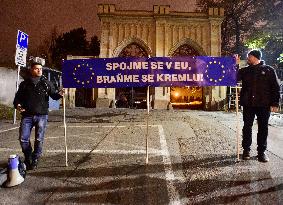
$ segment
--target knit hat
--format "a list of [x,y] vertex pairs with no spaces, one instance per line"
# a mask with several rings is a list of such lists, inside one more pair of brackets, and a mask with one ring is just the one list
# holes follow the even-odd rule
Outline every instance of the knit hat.
[[260,60],[261,59],[261,55],[262,55],[260,50],[252,50],[247,54],[250,55],[251,55],[255,57]]

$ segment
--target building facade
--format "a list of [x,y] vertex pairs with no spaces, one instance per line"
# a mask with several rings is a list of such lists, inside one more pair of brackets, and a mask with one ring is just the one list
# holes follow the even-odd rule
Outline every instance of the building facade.
[[[184,56],[194,56],[198,55],[217,56],[221,56],[221,24],[224,17],[224,10],[221,8],[209,8],[208,13],[198,12],[182,12],[172,11],[169,5],[154,5],[152,11],[117,10],[114,4],[100,4],[98,7],[98,13],[101,23],[101,37],[100,58],[125,57],[161,57]],[[223,106],[226,98],[226,87],[214,86],[216,87],[176,87],[172,88],[168,87],[160,87],[150,88],[150,97],[152,109],[165,109],[172,104],[189,104],[196,101],[200,103],[202,109],[209,110],[218,109]],[[103,88],[93,89],[91,99],[97,108],[102,107],[113,107],[115,101],[121,93],[129,93],[128,89]],[[134,88],[133,92],[146,92],[146,88]]]

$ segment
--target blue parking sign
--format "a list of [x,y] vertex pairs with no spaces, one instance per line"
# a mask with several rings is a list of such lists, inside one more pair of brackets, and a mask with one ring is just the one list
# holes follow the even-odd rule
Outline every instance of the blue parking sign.
[[17,40],[17,44],[19,47],[27,49],[28,45],[28,34],[25,33],[19,30],[18,29]]

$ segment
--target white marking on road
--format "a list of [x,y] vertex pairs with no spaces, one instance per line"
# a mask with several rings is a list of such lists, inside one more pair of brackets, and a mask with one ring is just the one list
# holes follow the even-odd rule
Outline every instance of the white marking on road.
[[176,180],[174,174],[172,167],[171,159],[170,158],[170,154],[168,150],[167,144],[164,132],[162,125],[158,125],[159,134],[160,138],[161,149],[163,154],[163,161],[165,169],[165,174],[167,185],[168,192],[168,196],[170,200],[170,203],[168,204],[174,205],[172,204],[177,205],[181,204],[179,194],[176,190],[174,186],[174,181]]
[[[77,149],[69,150],[68,148],[68,153],[90,153],[107,154],[126,154],[124,155],[131,154],[146,154],[146,151],[144,150],[91,150],[86,149],[86,150],[81,149]],[[1,148],[0,147],[0,152],[14,151],[15,152],[21,152],[21,149],[2,148]],[[164,154],[164,152],[160,151],[159,152],[155,150],[149,150],[149,153],[156,156],[163,156]],[[61,149],[63,150],[46,150],[43,152],[50,153],[65,153],[65,150]]]
[[[68,137],[77,137],[89,139],[93,139],[93,137],[88,137],[91,135],[89,134],[79,134],[75,135],[68,135]],[[54,137],[45,137],[45,139],[54,139],[59,138],[63,138],[66,136],[56,136]],[[102,132],[90,132],[93,134],[99,134]]]
[[[127,126],[112,126],[108,125],[110,126],[105,126],[91,125],[67,125],[67,128],[123,128]],[[61,126],[59,127],[63,127],[65,126]]]
[[[15,127],[5,130],[0,130],[0,133],[2,133],[13,130],[20,128],[20,126],[16,127]],[[49,127],[49,125],[46,126]]]
[[13,128],[12,128],[4,130],[0,130],[0,133],[2,133],[13,130],[18,129],[20,127],[15,127]]
[[[147,125],[134,125],[137,127],[146,127]],[[150,127],[158,127],[160,125],[148,125]]]
[[[106,128],[112,128],[116,127],[119,128],[123,128],[127,126],[108,126],[110,125],[106,126],[90,125],[67,125],[67,128],[101,128],[99,127]],[[20,126],[12,128],[5,130],[0,130],[0,133],[2,133],[13,130],[20,128],[18,127]],[[146,125],[134,125],[137,127],[146,127]],[[159,125],[148,125],[151,127],[156,127]],[[65,126],[58,126],[62,128]]]

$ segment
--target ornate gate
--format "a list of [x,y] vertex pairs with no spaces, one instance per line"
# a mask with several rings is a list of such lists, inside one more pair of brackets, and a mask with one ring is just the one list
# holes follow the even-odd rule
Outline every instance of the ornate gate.
[[[141,108],[145,109],[147,105],[146,104],[146,98],[147,88],[141,87],[132,87],[130,88],[117,88],[116,91],[115,96],[117,101],[116,102],[116,106],[119,107]],[[118,57],[148,57],[148,55],[145,49],[138,44],[136,43],[131,43],[125,47],[121,52]]]
[[[203,108],[203,90],[201,87],[191,86],[187,86],[185,87],[171,87],[170,97],[170,101],[173,107],[180,108],[201,109]],[[194,48],[187,44],[183,44],[175,50],[172,56],[176,57],[177,56],[196,56],[200,55],[199,52],[194,49]]]

